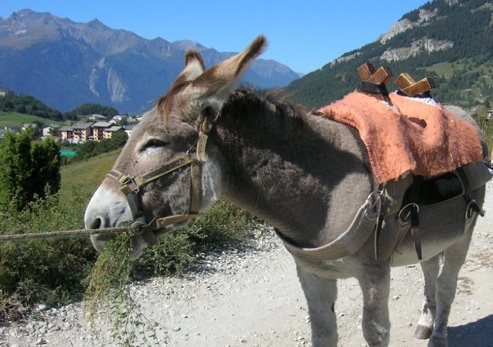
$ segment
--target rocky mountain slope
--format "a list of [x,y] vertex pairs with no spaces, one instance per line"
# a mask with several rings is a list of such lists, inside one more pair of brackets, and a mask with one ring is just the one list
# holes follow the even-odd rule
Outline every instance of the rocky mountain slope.
[[[427,76],[434,78],[437,87],[434,92],[438,99],[444,102],[459,104],[467,107],[482,104],[488,109],[493,102],[493,4],[487,0],[433,0],[413,11],[406,14],[386,32],[375,41],[345,54],[336,60],[292,83],[288,88],[289,93],[297,96],[299,101],[310,107],[318,107],[340,98],[345,94],[355,89],[360,83],[357,68],[362,64],[369,61],[376,67],[384,65],[390,67],[394,74],[394,81],[401,72],[408,72],[417,80]],[[394,89],[394,85],[390,84],[390,91]]]
[[[148,40],[128,31],[111,29],[96,19],[88,23],[78,23],[46,13],[39,13],[29,10],[23,10],[5,19],[0,18],[0,64],[1,88],[10,89],[18,93],[32,95],[45,103],[62,111],[68,111],[88,102],[101,104],[114,107],[122,112],[133,112],[148,108],[150,104],[166,90],[171,82],[183,68],[183,52],[190,48],[199,49],[203,55],[206,65],[210,66],[232,55],[232,53],[221,53],[191,41],[180,41],[172,43],[160,38]],[[269,88],[283,86],[298,78],[298,74],[278,62],[259,59],[245,77],[246,82],[262,88]]]

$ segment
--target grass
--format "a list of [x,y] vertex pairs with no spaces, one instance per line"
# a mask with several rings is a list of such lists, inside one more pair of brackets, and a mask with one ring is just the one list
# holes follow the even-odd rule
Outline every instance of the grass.
[[137,344],[140,337],[150,345],[159,345],[155,330],[156,322],[149,321],[141,312],[132,298],[130,291],[130,277],[132,266],[129,260],[129,247],[131,247],[131,240],[130,235],[124,233],[119,235],[108,244],[105,249],[99,256],[91,272],[89,284],[86,290],[85,299],[88,305],[86,316],[94,330],[95,318],[99,316],[109,323],[110,335],[121,346],[133,346]]
[[86,161],[81,161],[75,162],[69,165],[65,165],[61,167],[61,189],[60,193],[62,201],[70,201],[72,192],[75,190],[81,189],[89,192],[92,194],[103,180],[106,174],[110,171],[118,156],[120,151],[115,151],[103,154]]
[[23,114],[12,112],[6,112],[0,111],[0,128],[7,126],[16,125],[20,125],[24,123],[30,123],[39,122],[46,125],[53,124],[53,123],[58,124],[63,124],[63,122],[58,122],[54,121],[44,118]]

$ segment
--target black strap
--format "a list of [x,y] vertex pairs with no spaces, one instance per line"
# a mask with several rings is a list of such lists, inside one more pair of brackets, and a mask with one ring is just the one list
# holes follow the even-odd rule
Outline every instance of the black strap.
[[411,234],[414,240],[415,245],[415,249],[419,260],[422,260],[422,252],[420,236],[419,210],[417,203],[419,198],[421,183],[423,179],[421,176],[414,176],[412,185],[411,189],[411,193],[410,200],[413,204],[410,212],[411,214]]
[[[427,91],[425,92],[411,97],[414,98],[431,99],[435,99],[430,91]],[[401,95],[399,96],[403,96],[410,97],[400,89],[399,88],[396,92],[396,94]]]
[[389,94],[385,84],[377,84],[375,83],[362,81],[361,85],[359,86],[357,90],[361,92],[372,94],[380,94],[386,96],[390,95]]

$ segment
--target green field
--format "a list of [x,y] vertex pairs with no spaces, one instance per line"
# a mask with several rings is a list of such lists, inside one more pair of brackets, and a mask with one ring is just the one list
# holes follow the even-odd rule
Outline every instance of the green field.
[[7,112],[0,111],[0,128],[11,125],[20,125],[24,123],[30,123],[39,122],[43,124],[48,125],[55,123],[56,124],[61,124],[64,122],[56,122],[49,119],[42,118],[40,117],[23,114],[12,112],[5,113]]
[[69,165],[61,166],[61,199],[69,201],[70,199],[68,195],[73,194],[73,190],[81,189],[92,194],[103,180],[106,174],[110,171],[120,152],[119,150],[103,154],[85,161],[76,162]]
[[78,162],[68,165],[62,166],[61,170],[62,180],[62,187],[69,187],[75,184],[94,181],[101,182],[110,170],[118,156],[120,152],[119,150],[103,154],[85,161]]

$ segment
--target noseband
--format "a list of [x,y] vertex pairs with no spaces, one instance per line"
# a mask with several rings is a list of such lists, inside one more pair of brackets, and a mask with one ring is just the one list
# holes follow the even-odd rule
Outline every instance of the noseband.
[[[116,169],[112,168],[106,176],[117,181],[121,185],[120,190],[124,193],[128,201],[132,194],[138,195],[142,187],[151,182],[159,178],[179,170],[187,166],[191,167],[191,196],[189,209],[189,213],[172,215],[160,218],[154,218],[150,223],[142,225],[145,229],[158,230],[170,225],[186,221],[197,216],[200,208],[201,166],[206,160],[206,156],[205,152],[208,136],[213,124],[205,118],[200,127],[198,142],[193,146],[182,156],[167,163],[138,176],[131,176],[121,172]],[[139,211],[135,211],[135,204],[129,203],[133,217],[135,219],[142,215],[142,210],[139,205]],[[196,155],[194,159],[191,153],[195,150]]]

